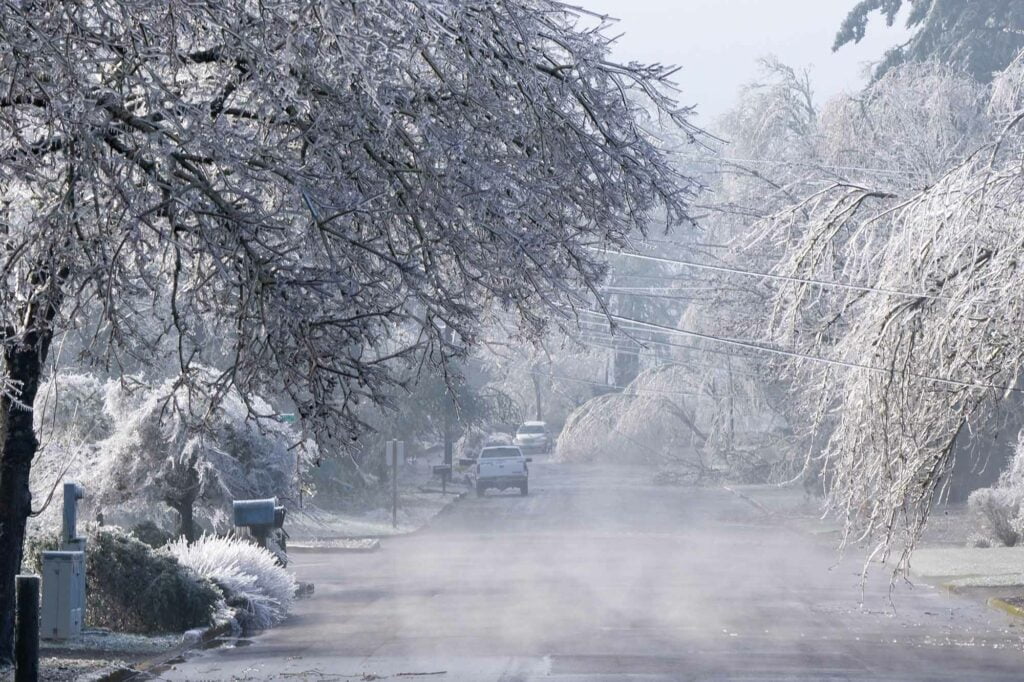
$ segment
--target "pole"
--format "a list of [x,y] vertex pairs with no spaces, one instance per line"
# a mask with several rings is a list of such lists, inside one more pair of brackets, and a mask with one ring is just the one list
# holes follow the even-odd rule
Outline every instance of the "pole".
[[15,659],[15,682],[38,682],[39,649],[39,627],[40,577],[35,575],[17,575],[16,581]]
[[398,441],[391,441],[390,446],[392,469],[392,506],[393,528],[397,528],[397,502],[398,498],[397,493],[398,452]]

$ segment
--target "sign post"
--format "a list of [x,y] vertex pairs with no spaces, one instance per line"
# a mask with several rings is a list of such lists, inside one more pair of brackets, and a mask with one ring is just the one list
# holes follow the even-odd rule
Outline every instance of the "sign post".
[[397,481],[399,462],[405,462],[405,442],[394,439],[386,441],[385,456],[385,467],[390,466],[391,472],[392,512],[392,518],[393,528],[397,528],[397,520],[398,490]]
[[392,512],[393,528],[397,528],[397,483],[398,461],[398,441],[392,440],[389,445],[392,475]]

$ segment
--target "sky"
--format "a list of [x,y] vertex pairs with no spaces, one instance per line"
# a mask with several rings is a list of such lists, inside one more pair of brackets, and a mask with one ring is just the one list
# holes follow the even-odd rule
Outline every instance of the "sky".
[[620,20],[610,33],[624,32],[614,55],[620,61],[657,62],[679,66],[683,69],[673,77],[681,89],[680,104],[696,105],[701,125],[713,125],[715,119],[731,108],[741,87],[757,76],[757,59],[772,54],[793,67],[811,67],[819,103],[840,92],[855,91],[865,84],[864,65],[878,60],[887,48],[905,41],[907,33],[901,21],[889,29],[881,18],[874,19],[863,42],[847,46],[834,54],[831,49],[836,32],[855,0],[577,0],[576,4],[592,11],[608,14]]

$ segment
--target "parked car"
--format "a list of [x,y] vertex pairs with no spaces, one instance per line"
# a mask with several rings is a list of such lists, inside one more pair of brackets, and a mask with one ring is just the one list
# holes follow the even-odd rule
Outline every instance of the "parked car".
[[518,488],[523,496],[528,494],[528,464],[532,460],[524,456],[519,447],[504,445],[483,448],[477,460],[476,471],[476,490],[477,496],[483,496],[486,490],[493,487],[502,490],[510,488]]
[[548,430],[546,423],[541,421],[529,421],[523,423],[517,430],[513,443],[525,452],[529,452],[542,453],[546,454],[551,452],[553,444],[553,439]]

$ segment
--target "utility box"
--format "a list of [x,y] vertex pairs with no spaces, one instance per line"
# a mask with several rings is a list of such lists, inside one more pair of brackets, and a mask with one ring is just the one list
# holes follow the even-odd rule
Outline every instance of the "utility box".
[[81,634],[85,609],[85,592],[83,588],[85,583],[84,553],[77,551],[43,551],[42,555],[43,591],[40,624],[40,635],[47,639],[68,639]]

